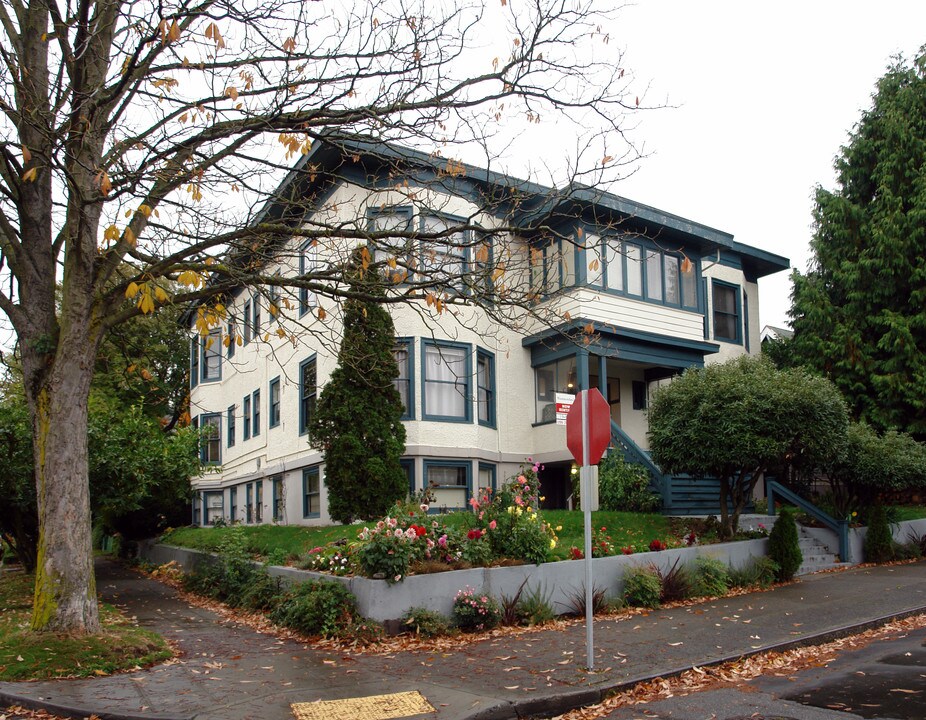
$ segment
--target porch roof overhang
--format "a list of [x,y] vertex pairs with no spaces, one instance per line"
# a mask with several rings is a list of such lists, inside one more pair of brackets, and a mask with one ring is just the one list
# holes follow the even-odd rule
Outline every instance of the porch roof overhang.
[[522,346],[531,350],[532,368],[583,351],[593,354],[651,366],[684,369],[690,367],[703,367],[705,355],[718,352],[721,347],[717,343],[687,339],[621,328],[616,326],[579,320],[575,320],[567,324],[525,337],[522,341]]

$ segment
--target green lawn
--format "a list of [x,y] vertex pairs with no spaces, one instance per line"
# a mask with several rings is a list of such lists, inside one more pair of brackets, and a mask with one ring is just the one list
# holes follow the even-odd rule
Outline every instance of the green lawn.
[[926,518],[926,506],[918,505],[914,506],[892,506],[888,508],[889,517],[892,522],[898,522]]
[[[235,530],[244,534],[249,552],[258,556],[265,557],[275,550],[288,556],[302,555],[312,548],[340,539],[354,540],[364,525],[311,527],[275,525],[239,526]],[[646,514],[602,511],[593,513],[593,527],[598,528],[604,526],[618,550],[627,545],[635,545],[639,552],[654,539],[666,540],[673,535],[670,520],[659,514]],[[554,554],[558,559],[568,559],[570,546],[583,547],[584,516],[580,511],[550,510],[541,512],[544,519],[554,527],[560,526],[558,546]],[[210,528],[188,528],[177,528],[163,536],[162,542],[202,550],[217,551],[232,529],[228,527]],[[463,525],[469,517],[467,513],[458,513],[445,518],[448,524]]]
[[33,577],[22,572],[5,571],[0,574],[0,681],[28,680],[44,678],[99,675],[146,665],[171,658],[173,654],[166,642],[159,635],[137,627],[112,606],[100,605],[104,631],[101,635],[78,637],[49,633],[36,634],[29,631],[29,620],[31,616]]

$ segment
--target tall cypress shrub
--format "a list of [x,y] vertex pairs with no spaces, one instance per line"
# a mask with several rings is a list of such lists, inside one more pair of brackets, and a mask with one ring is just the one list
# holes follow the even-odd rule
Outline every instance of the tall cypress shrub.
[[393,351],[395,342],[394,325],[391,316],[375,298],[383,295],[382,284],[371,271],[364,269],[361,252],[356,251],[343,272],[353,297],[344,302],[343,335],[337,366],[319,396],[315,412],[309,423],[310,442],[324,451],[329,514],[336,522],[349,523],[356,519],[368,520],[384,515],[390,506],[407,494],[407,480],[399,460],[405,449],[404,406],[394,382],[399,373]]
[[779,566],[776,575],[778,580],[784,582],[792,579],[801,565],[803,557],[799,544],[798,532],[792,509],[787,507],[781,510],[780,515],[769,536],[769,557]]
[[868,527],[863,546],[864,557],[866,562],[880,563],[889,562],[895,558],[893,538],[884,507],[879,500],[871,509],[868,520]]

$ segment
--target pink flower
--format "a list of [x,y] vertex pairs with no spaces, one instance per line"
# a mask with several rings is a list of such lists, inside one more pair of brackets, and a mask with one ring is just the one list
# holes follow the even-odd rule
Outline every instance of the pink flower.
[[446,547],[447,545],[447,535],[445,534],[438,539],[438,545],[442,547]]
[[469,504],[475,509],[478,505],[478,500],[474,497],[469,500]]
[[398,528],[394,530],[394,536],[397,538],[402,538],[404,533],[401,529]]
[[517,479],[520,484],[525,484],[527,481],[524,475],[519,475]]
[[489,529],[493,530],[496,529],[497,525],[496,521],[495,520],[491,520],[488,526],[490,528]]

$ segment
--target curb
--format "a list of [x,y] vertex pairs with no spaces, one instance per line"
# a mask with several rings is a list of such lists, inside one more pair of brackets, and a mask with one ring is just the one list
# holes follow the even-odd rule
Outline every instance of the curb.
[[80,720],[86,720],[92,716],[104,720],[193,720],[193,716],[184,716],[122,712],[93,711],[68,705],[45,701],[18,695],[0,690],[0,709],[10,706],[19,706],[31,710],[45,711],[54,715]]
[[[620,682],[602,685],[598,687],[549,697],[510,702],[507,706],[513,713],[508,715],[498,715],[494,711],[466,716],[463,720],[493,720],[497,719],[532,717],[532,713],[548,716],[556,715],[588,705],[602,702],[612,695],[630,689],[639,684],[661,679],[675,678],[695,667],[688,665]],[[926,613],[926,604],[919,607],[812,634],[789,641],[759,647],[746,652],[733,654],[699,663],[696,667],[712,667],[773,651],[782,652],[801,647],[818,645],[886,625],[891,622]]]

